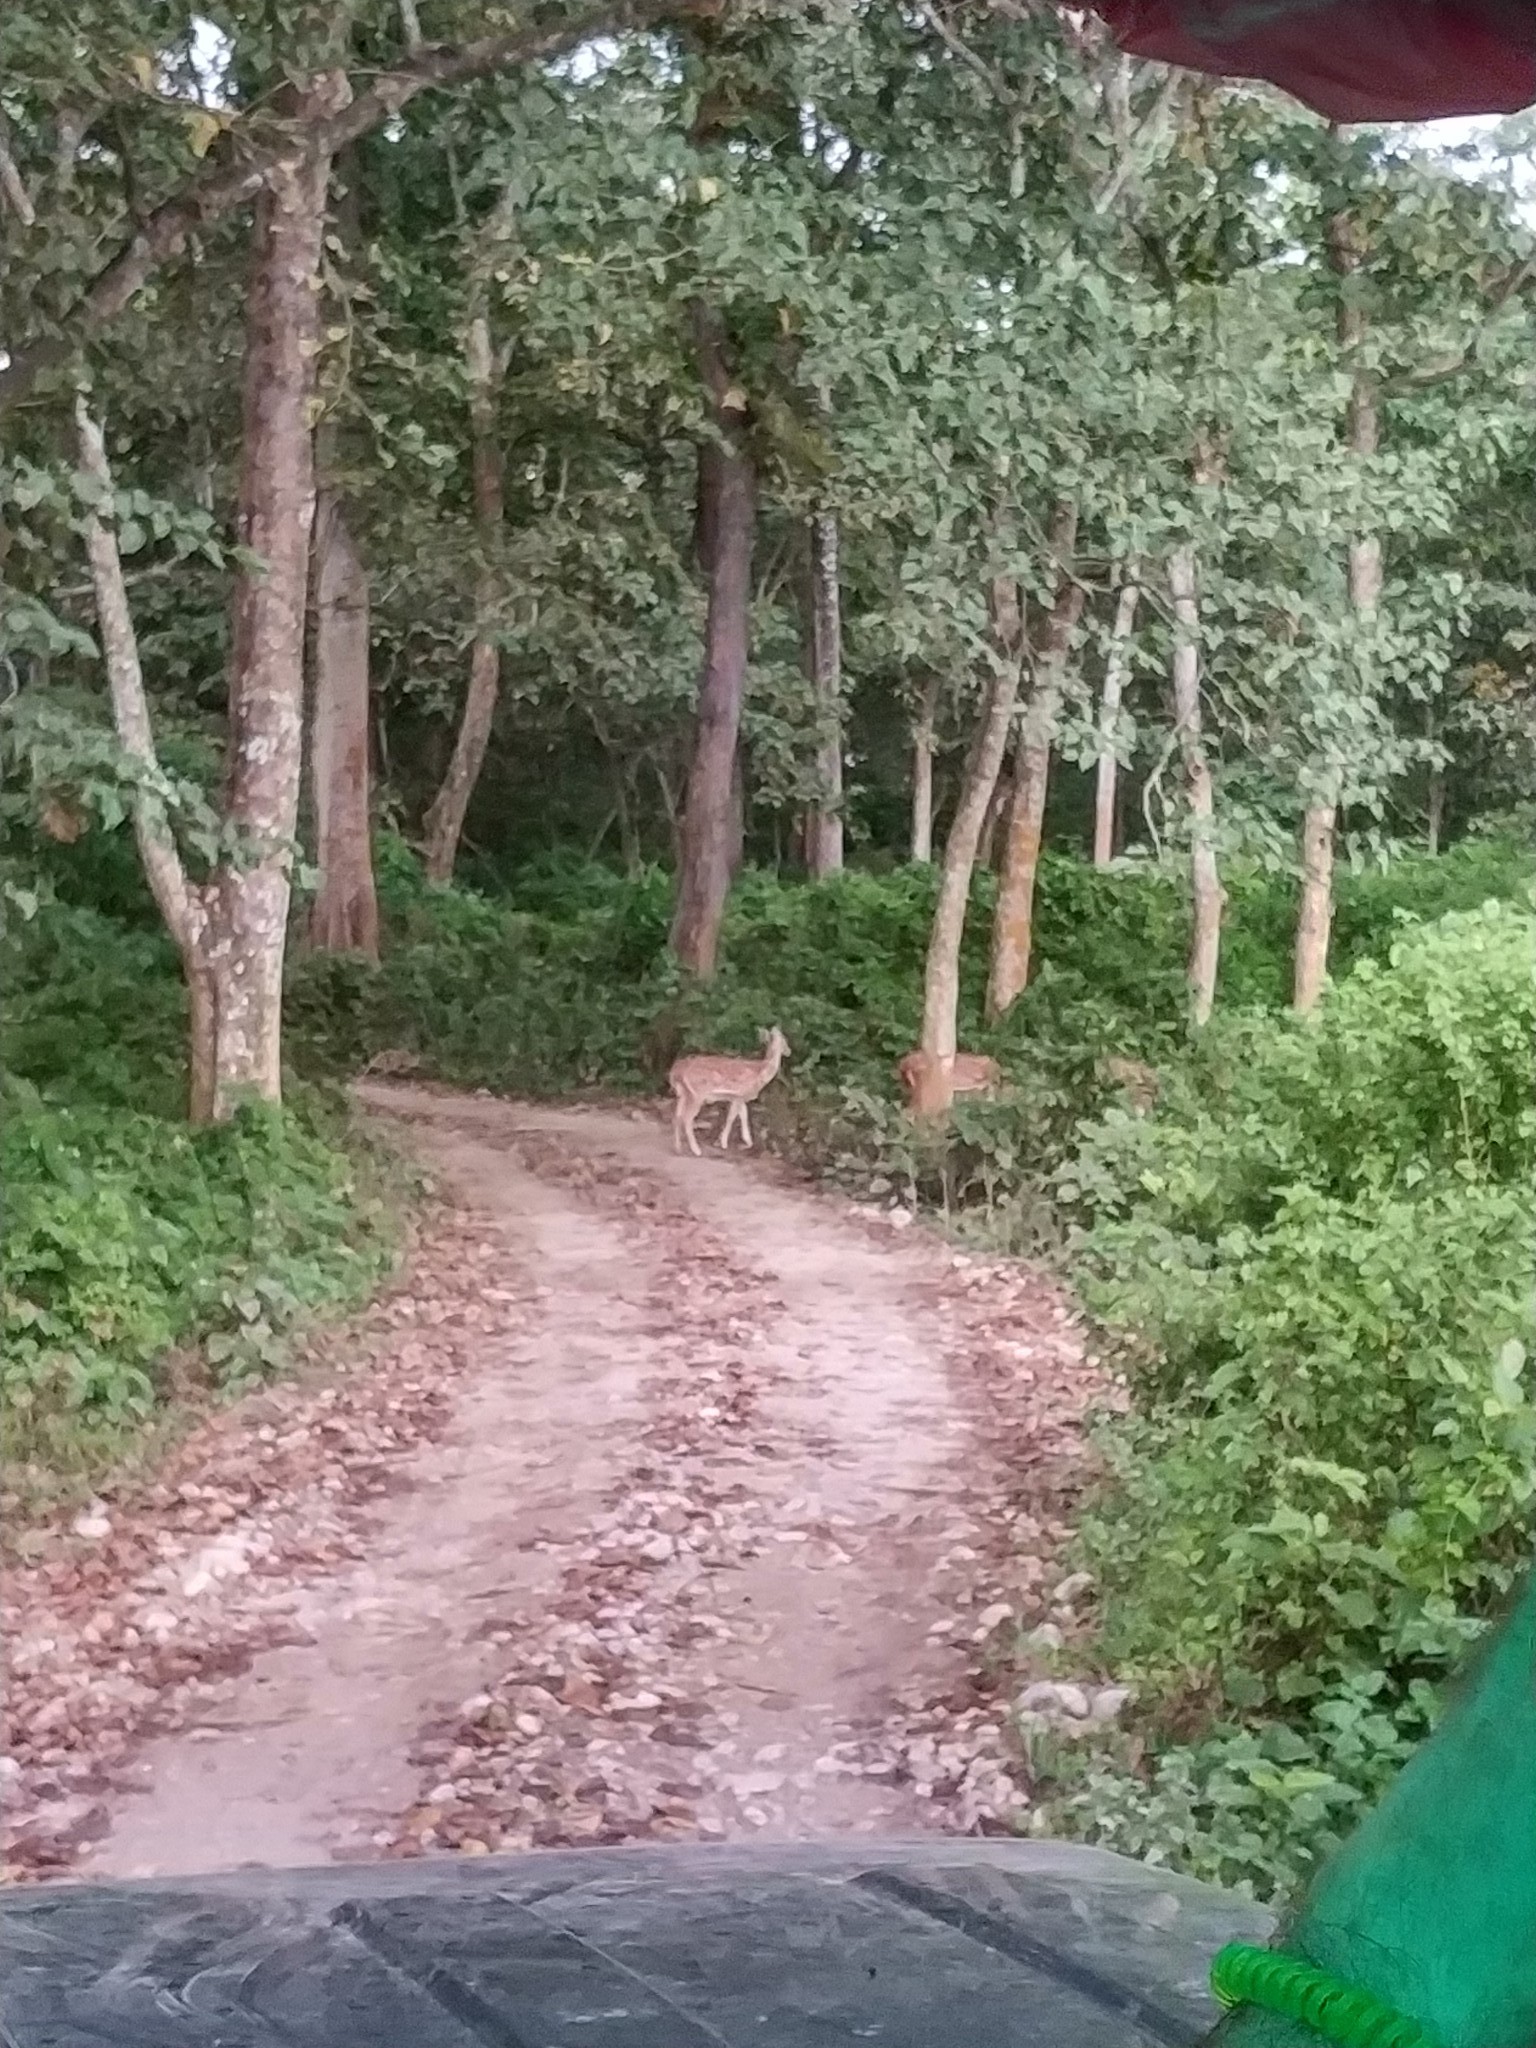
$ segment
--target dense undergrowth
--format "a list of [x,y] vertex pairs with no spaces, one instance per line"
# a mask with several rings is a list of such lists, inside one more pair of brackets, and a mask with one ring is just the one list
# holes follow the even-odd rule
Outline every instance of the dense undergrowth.
[[1079,1288],[1118,1343],[1135,1398],[1133,1414],[1104,1432],[1114,1479],[1081,1536],[1100,1588],[1103,1658],[1144,1700],[1155,1761],[1143,1776],[1114,1759],[1063,1761],[1065,1816],[1098,1839],[1136,1854],[1161,1853],[1214,1880],[1281,1890],[1346,1829],[1433,1721],[1439,1687],[1528,1560],[1536,1478],[1536,1414],[1530,1382],[1536,1230],[1536,920],[1528,902],[1492,903],[1402,935],[1385,965],[1367,960],[1339,985],[1313,1025],[1258,1015],[1222,1022],[1181,1070],[1155,1120],[1112,1114],[1085,1128],[1056,1188],[1081,1221],[1075,1247]]
[[[1002,1103],[961,1103],[947,1139],[920,1138],[896,1106],[892,1065],[915,1041],[932,874],[849,875],[815,888],[748,874],[732,899],[722,974],[708,990],[681,985],[665,957],[669,882],[563,863],[523,872],[503,897],[428,889],[398,842],[381,844],[384,964],[312,956],[292,968],[288,1048],[301,1076],[287,1109],[194,1135],[180,1121],[181,992],[130,867],[98,835],[51,856],[53,900],[7,937],[5,1386],[16,1454],[52,1471],[90,1463],[175,1390],[190,1352],[204,1385],[268,1369],[301,1308],[359,1292],[388,1255],[387,1217],[325,1080],[397,1049],[446,1082],[528,1094],[653,1090],[685,1046],[749,1047],[775,1021],[794,1046],[787,1083],[764,1101],[777,1141],[866,1196],[946,1205],[956,1225],[1009,1248],[1058,1250],[1126,1369],[1135,1409],[1104,1431],[1110,1483],[1081,1536],[1101,1597],[1098,1654],[1143,1702],[1128,1739],[1045,1758],[1052,1825],[1267,1893],[1285,1885],[1375,1791],[1430,1722],[1436,1688],[1527,1552],[1536,1438],[1525,1368],[1531,1337],[1532,1172],[1536,1162],[1536,933],[1528,849],[1497,838],[1340,880],[1333,992],[1310,1025],[1284,1014],[1293,899],[1284,877],[1233,874],[1217,1021],[1194,1047],[1182,1027],[1185,906],[1178,882],[1134,865],[1098,873],[1059,855],[1043,863],[1034,984],[1000,1030],[980,1029],[989,885],[979,884],[965,966],[964,1043],[998,1053],[1013,1086]],[[1110,1052],[1151,1061],[1164,1080],[1156,1115],[1137,1117],[1101,1076]]]
[[[916,1043],[923,963],[937,882],[935,870],[911,867],[876,876],[852,871],[814,888],[748,872],[730,899],[719,977],[704,990],[681,983],[665,952],[672,884],[659,868],[633,883],[597,865],[559,861],[520,872],[504,895],[427,889],[414,858],[396,839],[379,846],[379,894],[391,937],[382,969],[336,956],[300,961],[291,979],[288,1018],[295,1059],[328,1071],[349,1071],[384,1048],[416,1052],[443,1079],[535,1095],[586,1088],[657,1089],[677,1051],[696,1044],[754,1050],[759,1030],[776,1020],[794,1045],[789,1077],[801,1093],[837,1096],[850,1087],[892,1095],[892,1063]],[[977,881],[963,964],[962,1042],[998,1053],[1017,1085],[1035,1070],[1062,1079],[1080,1112],[1094,1062],[1106,1051],[1168,1057],[1182,1044],[1188,909],[1180,878],[1129,863],[1098,871],[1069,856],[1047,855],[1042,862],[1032,985],[1001,1028],[985,1030],[980,1017],[992,896],[990,875]],[[1406,857],[1383,870],[1340,875],[1332,959],[1339,975],[1363,958],[1385,958],[1405,916],[1422,920],[1518,891],[1533,871],[1529,853],[1506,840],[1469,840],[1435,861]],[[1288,998],[1295,886],[1288,877],[1253,870],[1230,873],[1219,998],[1222,1009],[1277,1008]]]
[[7,1484],[13,1507],[36,1507],[92,1478],[179,1405],[278,1369],[302,1313],[363,1296],[388,1264],[395,1233],[387,1177],[352,1132],[334,1092],[301,1087],[282,1114],[254,1106],[221,1128],[194,1132],[184,1123],[183,1002],[174,955],[130,901],[109,911],[65,900],[47,903],[30,921],[13,920],[4,940],[5,1007],[0,1037],[0,1173],[5,1193],[5,1258],[0,1300],[0,1385]]

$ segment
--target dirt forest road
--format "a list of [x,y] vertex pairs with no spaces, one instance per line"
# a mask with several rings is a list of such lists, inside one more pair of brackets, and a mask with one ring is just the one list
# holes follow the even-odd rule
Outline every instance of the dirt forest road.
[[208,1420],[152,1482],[125,1488],[38,1545],[14,1581],[10,1874],[114,1876],[651,1838],[793,1838],[1015,1827],[1027,1815],[1028,1782],[1002,1737],[1008,1697],[988,1669],[1020,1624],[1074,1624],[1058,1553],[1083,1471],[1081,1415],[1103,1390],[1060,1293],[1025,1268],[960,1256],[924,1231],[810,1189],[761,1156],[678,1158],[651,1111],[530,1106],[412,1086],[363,1083],[360,1100],[430,1172],[438,1197],[398,1283],[367,1312],[327,1335],[309,1372]]

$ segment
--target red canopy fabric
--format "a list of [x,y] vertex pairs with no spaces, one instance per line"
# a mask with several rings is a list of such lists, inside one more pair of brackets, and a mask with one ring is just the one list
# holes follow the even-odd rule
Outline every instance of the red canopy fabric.
[[1536,0],[1090,0],[1126,52],[1212,74],[1269,81],[1336,122],[1419,121],[1459,115],[1514,113],[1536,102]]

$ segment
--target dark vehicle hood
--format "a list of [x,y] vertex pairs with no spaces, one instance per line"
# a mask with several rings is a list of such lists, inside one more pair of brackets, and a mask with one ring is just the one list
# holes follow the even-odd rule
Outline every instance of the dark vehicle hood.
[[1254,1904],[1098,1851],[1061,1844],[969,1840],[916,1844],[593,1850],[55,1888],[12,1893],[0,1908],[0,2040],[22,2048],[486,2048],[821,2048],[860,2041],[898,2048],[1186,2048],[1217,2018],[1204,1981],[1211,1954],[1228,1938],[1266,1939],[1272,1918]]

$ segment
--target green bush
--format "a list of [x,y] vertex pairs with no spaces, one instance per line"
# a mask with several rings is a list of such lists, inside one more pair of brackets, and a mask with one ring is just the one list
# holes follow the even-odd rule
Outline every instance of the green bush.
[[13,923],[2,947],[5,1001],[0,1018],[0,1066],[7,1075],[28,1079],[51,1100],[112,1105],[173,1117],[184,1105],[182,1037],[184,1002],[175,950],[161,932],[140,929],[86,908],[54,902],[27,923]]
[[[1211,1032],[1155,1120],[1113,1114],[1087,1129],[1058,1189],[1084,1220],[1079,1266],[1087,1303],[1120,1341],[1135,1410],[1104,1433],[1113,1482],[1081,1534],[1102,1598],[1102,1655],[1149,1699],[1162,1757],[1139,1792],[1111,1774],[1076,1789],[1068,1810],[1091,1832],[1124,1845],[1166,1798],[1204,1800],[1235,1771],[1252,1793],[1238,1832],[1258,1840],[1246,1874],[1262,1882],[1326,1845],[1325,1815],[1374,1790],[1426,1724],[1433,1691],[1528,1556],[1536,1475],[1536,1410],[1525,1374],[1533,1339],[1532,1189],[1536,1160],[1536,917],[1519,903],[1490,903],[1402,933],[1385,968],[1369,959],[1337,986],[1315,1021],[1250,1017]],[[1193,1726],[1214,1731],[1192,1745],[1177,1740]]]
[[172,949],[153,933],[81,906],[56,902],[7,934],[4,947],[7,999],[0,1042],[0,1175],[6,1191],[4,1266],[0,1290],[0,1399],[6,1414],[6,1459],[42,1474],[94,1469],[189,1376],[178,1350],[198,1346],[198,1377],[224,1386],[277,1367],[285,1333],[304,1309],[361,1295],[388,1262],[390,1219],[338,1105],[313,1089],[293,1088],[285,1112],[251,1109],[221,1128],[194,1132],[184,1123],[184,1001]]

